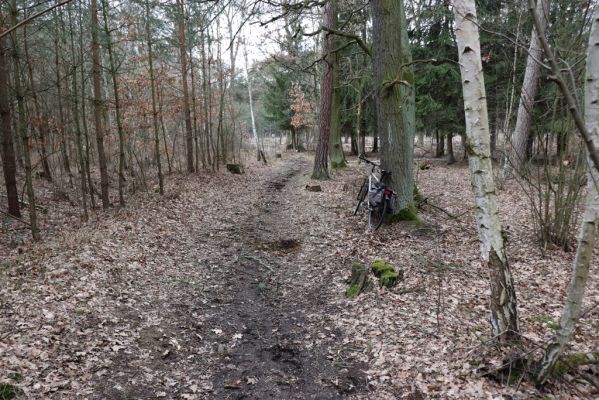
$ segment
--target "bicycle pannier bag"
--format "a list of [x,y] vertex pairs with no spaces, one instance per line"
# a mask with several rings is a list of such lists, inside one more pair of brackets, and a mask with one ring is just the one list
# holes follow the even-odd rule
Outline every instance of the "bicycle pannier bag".
[[374,188],[373,190],[369,191],[369,202],[371,206],[375,206],[375,207],[381,204],[383,200],[384,196],[384,189],[379,187],[380,188]]

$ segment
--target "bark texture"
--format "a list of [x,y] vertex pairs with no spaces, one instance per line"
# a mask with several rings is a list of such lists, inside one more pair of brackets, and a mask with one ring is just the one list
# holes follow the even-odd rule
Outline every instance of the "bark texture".
[[374,80],[376,87],[376,102],[377,130],[380,140],[382,168],[392,172],[388,183],[398,194],[398,215],[405,210],[414,209],[413,194],[414,181],[413,164],[413,152],[415,129],[415,96],[413,70],[409,65],[412,61],[407,32],[407,26],[404,9],[403,0],[372,0],[373,36],[373,60]]
[[162,169],[160,155],[159,121],[158,119],[157,100],[155,77],[153,65],[153,58],[152,37],[150,25],[151,18],[149,0],[146,0],[145,5],[146,21],[145,28],[146,38],[148,49],[148,59],[150,80],[151,84],[152,104],[152,112],[154,135],[154,148],[157,166],[159,183],[159,194],[164,195],[164,187]]
[[[599,220],[599,194],[597,188],[599,181],[599,172],[595,167],[591,159],[587,155],[588,172],[587,195],[585,208],[571,280],[569,285],[567,297],[562,314],[559,327],[554,338],[546,350],[537,379],[539,384],[543,384],[547,379],[572,338],[577,323],[580,317],[583,299],[586,288],[592,256],[597,234],[597,224]],[[585,109],[586,125],[596,149],[599,145],[599,5],[594,9],[594,16],[589,39],[585,91]]]
[[463,89],[467,142],[466,146],[471,174],[471,182],[476,204],[476,220],[479,233],[481,258],[489,267],[491,296],[490,301],[490,319],[493,336],[501,340],[517,338],[518,322],[514,284],[504,247],[497,206],[490,148],[490,137],[487,106],[475,4],[474,0],[454,0],[455,27]]
[[101,82],[102,76],[102,68],[99,45],[98,35],[99,29],[97,0],[91,0],[91,9],[92,53],[92,60],[93,64],[92,68],[94,101],[94,119],[96,131],[96,139],[98,155],[98,162],[100,170],[101,180],[101,196],[103,208],[107,209],[110,205],[108,191],[109,181],[107,167],[107,162],[104,147],[104,137],[106,129],[103,116],[105,106],[103,98],[102,86]]
[[[333,59],[334,55],[330,53],[333,49],[333,35],[325,32],[323,43],[323,72],[321,88],[320,128],[319,139],[316,150],[312,179],[329,179],[328,166],[328,154],[329,140],[331,128],[331,116],[333,96]],[[323,21],[323,25],[327,27],[334,27],[334,6],[335,0],[331,0],[325,5]]]
[[8,206],[8,213],[16,217],[21,217],[16,180],[16,174],[17,166],[13,140],[12,125],[12,119],[9,101],[9,86],[6,53],[5,40],[0,39],[0,128],[2,131],[2,166],[4,175]]
[[[331,123],[329,145],[329,152],[332,169],[342,168],[347,166],[344,154],[342,140],[341,111],[341,95],[339,86],[340,66],[338,52],[331,55],[333,63],[332,67],[333,71],[331,114]],[[338,36],[333,36],[333,49],[339,48],[341,44]],[[333,9],[333,28],[337,30],[337,10]]]
[[[527,61],[524,78],[522,86],[516,124],[511,138],[509,152],[509,159],[506,163],[503,173],[503,178],[509,178],[513,170],[519,171],[527,160],[527,152],[533,108],[538,91],[538,82],[540,75],[541,67],[538,61],[542,60],[543,53],[540,41],[535,29],[533,28],[531,35]],[[549,17],[548,0],[538,0],[536,10],[538,15],[541,16],[541,20],[546,30],[549,23]]]
[[185,137],[187,161],[187,171],[191,173],[194,172],[193,137],[191,118],[189,95],[189,91],[187,79],[187,51],[185,25],[185,8],[183,0],[178,1],[180,9],[178,27],[180,58],[182,78],[183,96],[183,109],[185,124]]

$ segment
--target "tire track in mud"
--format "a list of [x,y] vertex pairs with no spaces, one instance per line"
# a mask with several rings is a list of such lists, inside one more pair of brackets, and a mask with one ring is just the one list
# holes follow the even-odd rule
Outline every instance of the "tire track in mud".
[[299,175],[307,170],[308,165],[305,160],[294,159],[288,162],[282,171],[275,172],[263,182],[261,194],[252,205],[253,213],[240,222],[232,239],[244,243],[236,256],[235,273],[226,273],[223,285],[225,300],[218,310],[210,310],[212,317],[205,322],[212,327],[212,339],[221,342],[218,346],[220,368],[214,373],[212,399],[336,399],[345,398],[365,385],[363,374],[356,366],[335,367],[330,350],[340,333],[326,324],[326,318],[319,319],[318,315],[332,313],[321,290],[326,282],[316,283],[303,279],[302,275],[314,266],[301,261],[303,234],[300,228],[290,223],[289,215],[302,207],[294,202],[300,196]]

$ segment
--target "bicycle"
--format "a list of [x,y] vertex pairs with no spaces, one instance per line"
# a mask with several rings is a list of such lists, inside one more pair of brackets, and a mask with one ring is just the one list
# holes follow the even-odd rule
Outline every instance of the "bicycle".
[[[381,170],[380,165],[361,156],[360,160],[364,161],[372,166],[369,176],[365,178],[357,197],[358,203],[354,212],[355,217],[363,204],[368,211],[368,222],[370,229],[377,230],[381,225],[384,220],[387,213],[392,211],[396,208],[397,195],[385,185],[384,180],[391,175],[390,171]],[[376,174],[377,168],[380,172],[380,179]],[[368,202],[364,203],[367,194],[368,196]]]

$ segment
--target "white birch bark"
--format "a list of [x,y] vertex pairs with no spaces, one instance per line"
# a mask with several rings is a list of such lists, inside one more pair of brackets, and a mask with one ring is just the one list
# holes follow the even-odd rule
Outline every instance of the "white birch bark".
[[[527,146],[534,104],[538,91],[538,80],[540,76],[540,66],[539,61],[542,60],[543,52],[538,35],[534,26],[531,35],[526,68],[523,82],[521,92],[520,102],[518,110],[516,125],[510,141],[509,158],[502,173],[504,179],[510,178],[513,170],[517,171],[521,169],[526,160]],[[536,12],[540,17],[542,23],[546,29],[549,23],[548,12],[548,0],[538,0],[536,8]]]
[[[596,240],[596,233],[599,214],[599,194],[597,188],[599,180],[599,173],[587,153],[588,176],[586,205],[579,237],[577,251],[567,297],[562,314],[559,327],[553,340],[547,347],[537,379],[539,384],[544,383],[572,337],[577,323],[580,317],[581,309],[589,273],[593,250]],[[587,58],[587,67],[585,85],[585,115],[587,129],[596,148],[599,146],[599,5],[594,9],[594,15],[589,40]]]
[[501,340],[515,338],[518,331],[518,323],[516,307],[516,298],[513,280],[505,251],[498,214],[490,146],[490,137],[487,106],[475,4],[474,0],[453,0],[453,9],[455,16],[455,30],[463,88],[467,141],[466,145],[471,175],[471,182],[476,204],[476,218],[480,242],[480,254],[483,261],[488,267],[490,275],[490,318],[492,334]]

